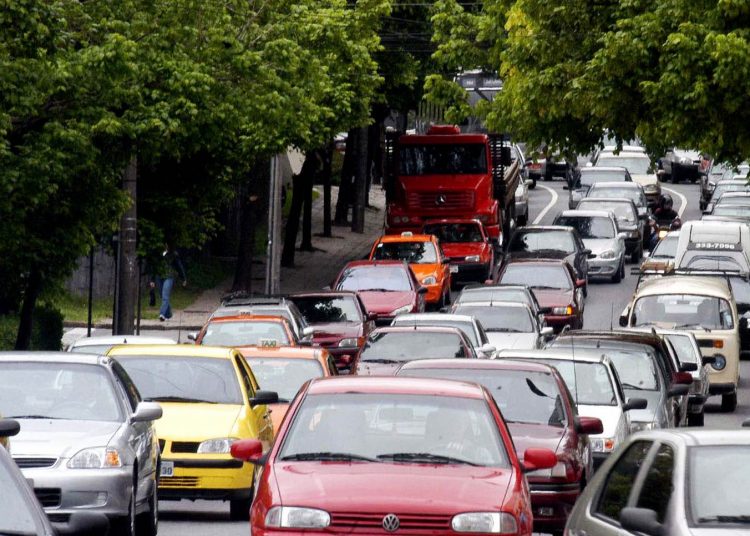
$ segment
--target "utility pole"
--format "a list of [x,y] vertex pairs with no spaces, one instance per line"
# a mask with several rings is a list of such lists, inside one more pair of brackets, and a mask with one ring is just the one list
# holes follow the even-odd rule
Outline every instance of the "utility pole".
[[281,180],[279,174],[278,155],[271,158],[269,185],[268,232],[266,270],[265,293],[268,295],[280,294],[280,273],[281,251],[283,244],[281,237],[282,216],[281,193]]
[[134,155],[128,164],[123,179],[123,190],[130,198],[130,205],[121,218],[119,236],[118,281],[119,285],[117,293],[117,313],[113,327],[113,335],[132,335],[134,331],[134,325],[136,305],[136,298],[138,291],[139,270],[136,245],[137,239],[137,206],[136,202],[137,186],[137,157]]
[[356,169],[354,189],[354,200],[352,214],[351,231],[359,233],[364,233],[365,219],[365,209],[367,202],[367,183],[368,161],[368,127],[360,127],[357,139],[357,154]]

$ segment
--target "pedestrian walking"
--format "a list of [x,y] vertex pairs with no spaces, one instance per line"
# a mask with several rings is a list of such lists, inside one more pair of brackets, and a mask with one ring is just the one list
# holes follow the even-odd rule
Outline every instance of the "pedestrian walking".
[[151,289],[158,289],[161,297],[161,305],[159,315],[159,320],[164,321],[172,317],[172,313],[170,301],[172,291],[175,279],[179,277],[184,288],[187,284],[187,280],[184,266],[178,252],[172,249],[169,244],[165,244],[165,248],[161,255],[156,262],[150,283]]

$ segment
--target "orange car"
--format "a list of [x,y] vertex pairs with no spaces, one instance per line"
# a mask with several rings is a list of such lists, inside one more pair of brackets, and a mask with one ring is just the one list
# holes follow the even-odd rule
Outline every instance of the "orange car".
[[234,347],[245,346],[277,347],[282,346],[298,346],[299,342],[287,320],[278,316],[241,314],[239,315],[213,318],[209,320],[200,332],[189,334],[188,338],[199,344]]
[[428,289],[425,298],[426,304],[435,305],[441,307],[450,303],[451,276],[449,264],[443,253],[438,240],[434,235],[418,234],[405,232],[400,235],[385,235],[378,239],[373,246],[368,260],[401,260],[407,262],[421,285]]
[[278,392],[279,403],[269,405],[274,432],[278,431],[289,405],[301,386],[307,381],[313,378],[334,376],[338,374],[334,359],[327,350],[319,348],[283,347],[271,348],[249,347],[237,348],[245,358],[262,389]]

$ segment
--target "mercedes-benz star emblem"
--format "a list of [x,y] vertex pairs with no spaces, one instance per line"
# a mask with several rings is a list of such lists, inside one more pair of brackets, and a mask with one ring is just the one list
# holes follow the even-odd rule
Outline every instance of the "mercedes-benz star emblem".
[[398,517],[394,514],[387,514],[383,519],[382,524],[383,528],[389,532],[394,532],[399,529],[400,525],[400,521]]
[[442,205],[444,205],[446,202],[446,196],[442,194],[441,194],[437,196],[435,200],[435,204],[439,206]]

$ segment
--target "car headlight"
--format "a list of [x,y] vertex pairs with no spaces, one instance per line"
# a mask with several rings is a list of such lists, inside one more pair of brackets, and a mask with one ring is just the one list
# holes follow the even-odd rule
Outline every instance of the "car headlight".
[[631,432],[633,433],[641,431],[652,430],[655,426],[653,422],[631,422]]
[[726,357],[720,354],[717,354],[713,357],[715,357],[715,362],[711,364],[711,367],[716,370],[719,371],[723,370],[726,366],[727,362],[726,361]]
[[590,438],[592,452],[609,452],[613,451],[615,446],[615,442],[614,438]]
[[656,192],[658,188],[659,187],[655,184],[648,184],[644,186],[644,191],[649,192]]
[[607,250],[598,255],[602,259],[613,259],[617,256],[614,250]]
[[569,306],[561,307],[553,307],[552,310],[552,314],[555,315],[572,315],[574,310],[573,306],[567,305]]
[[431,275],[426,277],[422,280],[422,284],[427,285],[431,285],[436,284],[437,280],[437,278],[433,275]]
[[357,338],[344,338],[339,342],[338,347],[357,347],[361,344],[359,344],[359,339]]
[[397,315],[411,312],[414,306],[410,305],[406,305],[401,307],[400,307],[392,311],[391,315]]
[[122,467],[121,459],[119,453],[116,449],[108,447],[94,447],[81,450],[71,457],[66,466],[72,469],[87,469],[110,468]]
[[518,530],[516,519],[512,514],[501,512],[475,512],[473,513],[465,513],[454,516],[451,523],[452,529],[457,532],[482,533],[505,534],[515,534]]
[[280,506],[275,506],[270,509],[266,515],[265,520],[266,527],[283,528],[316,529],[325,528],[330,525],[330,513],[319,509],[298,507]]
[[197,453],[201,454],[205,454],[209,453],[213,454],[220,453],[229,453],[231,445],[238,438],[215,438],[201,442],[198,447]]
[[465,257],[466,262],[479,262],[480,260],[480,256],[478,255],[470,255]]
[[[568,478],[568,465],[564,462],[558,462],[553,468],[549,469],[544,469],[532,471],[526,474],[529,476],[532,476],[560,478]],[[572,468],[571,471],[572,474]]]

